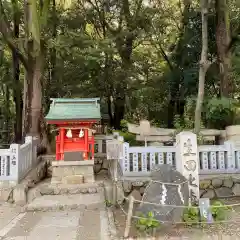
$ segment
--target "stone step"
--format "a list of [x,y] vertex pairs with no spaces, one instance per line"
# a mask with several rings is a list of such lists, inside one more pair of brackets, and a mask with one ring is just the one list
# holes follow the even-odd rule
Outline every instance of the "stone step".
[[37,185],[35,188],[29,189],[27,199],[28,197],[28,202],[32,202],[36,197],[39,197],[45,195],[64,195],[85,194],[90,194],[101,193],[104,191],[102,182],[94,183],[73,184],[51,184],[47,182]]
[[105,201],[104,192],[100,193],[86,194],[62,195],[44,195],[36,198],[30,203],[26,206],[25,210],[28,211],[52,211],[80,209],[100,209],[105,208]]

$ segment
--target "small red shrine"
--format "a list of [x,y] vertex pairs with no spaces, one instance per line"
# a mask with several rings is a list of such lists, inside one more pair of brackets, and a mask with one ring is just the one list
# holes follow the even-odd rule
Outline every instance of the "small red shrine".
[[[56,160],[67,160],[63,157],[69,153],[81,153],[84,160],[94,160],[94,134],[93,125],[97,123],[101,120],[100,106],[99,102],[100,98],[72,99],[67,99],[51,98],[52,101],[49,112],[45,118],[48,124],[53,124],[57,126],[59,131],[56,137]],[[80,159],[74,159],[77,160],[82,160]]]

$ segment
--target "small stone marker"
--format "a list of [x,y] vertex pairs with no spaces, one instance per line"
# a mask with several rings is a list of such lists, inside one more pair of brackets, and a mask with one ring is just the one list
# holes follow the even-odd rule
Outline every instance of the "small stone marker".
[[123,149],[122,142],[122,138],[119,137],[118,139],[108,140],[107,143],[107,160],[110,160],[117,159],[117,160],[121,158],[123,154]]
[[[147,186],[142,199],[143,203],[142,202],[136,211],[145,214],[146,216],[149,212],[153,212],[155,218],[161,222],[171,224],[171,222],[178,222],[182,221],[182,215],[185,207],[174,207],[177,206],[187,206],[189,199],[189,193],[188,182],[186,178],[171,166],[166,164],[154,166],[154,170],[152,173],[152,180]],[[155,203],[156,205],[145,203],[143,202]]]
[[210,202],[209,198],[200,198],[199,201],[199,205],[201,218],[202,220],[200,221],[205,221],[205,219],[208,223],[212,223],[213,221],[212,212],[211,214],[210,207]]

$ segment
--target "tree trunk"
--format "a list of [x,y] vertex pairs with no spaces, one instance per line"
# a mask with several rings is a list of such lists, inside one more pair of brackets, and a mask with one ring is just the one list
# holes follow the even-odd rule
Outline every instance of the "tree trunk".
[[210,65],[208,59],[208,8],[209,8],[208,4],[208,0],[201,0],[201,6],[202,26],[202,48],[200,64],[199,73],[199,79],[198,94],[195,112],[195,133],[197,134],[200,132],[201,122],[202,107],[204,98],[204,93],[205,79],[207,71]]
[[107,99],[108,113],[110,125],[112,128],[114,125],[114,121],[112,111],[112,105],[111,96],[108,96]]
[[[54,96],[52,92],[51,85],[55,79],[55,75],[56,69],[55,70],[56,65],[56,61],[57,57],[56,54],[56,50],[53,46],[53,48],[51,48],[49,53],[50,57],[49,56],[50,60],[49,64],[50,66],[49,73],[49,77],[47,82],[46,83],[45,87],[46,97],[45,95],[46,99],[45,105],[46,104],[45,108],[45,112],[46,114],[49,110],[50,104],[51,103],[50,99],[52,96],[53,98],[56,93],[54,93]],[[56,9],[56,1],[54,0],[52,2],[52,16],[53,20],[52,27],[52,38],[55,40],[57,36],[57,29],[58,21]]]
[[[181,95],[180,86],[184,84],[183,81],[183,74],[182,69],[184,66],[184,60],[185,60],[183,55],[182,52],[185,46],[185,42],[186,28],[189,22],[190,14],[189,15],[191,4],[192,4],[192,0],[184,0],[184,8],[182,16],[183,16],[182,21],[182,25],[181,29],[178,43],[176,49],[176,54],[175,52],[176,58],[176,63],[175,70],[173,65],[168,63],[170,63],[169,60],[167,62],[169,67],[172,72],[176,71],[177,68],[178,70],[177,78],[175,73],[172,78],[173,82],[170,82],[169,89],[169,98],[170,96],[168,107],[168,128],[173,128],[174,126],[174,118],[176,114],[181,116],[184,114],[185,100],[181,98]],[[163,57],[167,60],[165,53],[161,50],[163,54]]]
[[131,65],[130,57],[131,55],[131,51],[130,51],[127,59],[124,55],[121,56],[122,60],[122,73],[117,84],[116,89],[116,95],[114,103],[114,129],[116,130],[121,128],[121,121],[124,117],[125,113],[126,93],[127,87],[127,81],[129,74],[129,69]]
[[[40,124],[41,136],[42,141],[41,142],[41,148],[42,146],[41,152],[46,151],[49,153],[52,151],[50,142],[51,142],[50,126],[45,122],[44,117],[44,116],[49,110],[51,102],[50,99],[52,97],[56,97],[57,93],[52,91],[52,84],[54,84],[56,69],[55,70],[57,57],[56,54],[56,50],[54,47],[50,49],[49,54],[49,66],[48,70],[49,76],[43,84],[44,93],[43,93],[45,101],[43,105],[44,105],[44,108],[42,108]],[[52,2],[52,20],[53,18],[52,25],[52,38],[56,40],[57,34],[57,29],[58,21],[56,9],[56,1],[54,0]]]
[[[13,83],[14,81],[13,88],[13,95],[15,106],[15,114],[16,112],[14,127],[14,142],[19,144],[22,140],[22,120],[23,102],[21,90],[22,90],[20,79],[20,67],[18,55],[16,49],[12,50],[13,70]],[[19,39],[19,30],[20,16],[18,12],[17,8],[14,9],[13,24],[13,34],[15,39]],[[12,0],[12,4],[17,7],[16,4],[17,4],[15,0]]]
[[230,21],[228,11],[227,0],[217,0],[219,1],[215,1],[215,5],[217,21],[216,35],[217,49],[218,60],[220,76],[220,92],[222,97],[231,97],[233,92],[233,80],[230,75],[231,61],[231,52],[228,48],[231,41],[230,32]]
[[40,126],[42,111],[42,86],[41,82],[43,67],[43,58],[41,54],[41,52],[38,53],[40,54],[36,57],[33,72],[31,95],[30,102],[30,111],[29,118],[30,126],[29,133],[32,135],[39,136],[40,134]]
[[117,130],[121,129],[121,121],[124,117],[125,107],[125,93],[121,92],[123,93],[120,92],[122,90],[118,91],[119,93],[119,95],[116,99],[114,103],[114,129]]
[[36,136],[40,137],[40,126],[42,111],[42,86],[41,82],[43,67],[43,56],[40,50],[36,57],[33,57],[32,48],[33,50],[33,42],[29,41],[27,47],[28,45],[28,68],[25,72],[24,93],[24,110],[25,114],[24,119],[24,131],[26,135]]
[[9,125],[10,119],[10,93],[9,88],[7,84],[4,84],[4,100],[3,123],[3,139],[5,144],[9,144],[10,140],[10,135],[11,129],[9,127],[11,126]]

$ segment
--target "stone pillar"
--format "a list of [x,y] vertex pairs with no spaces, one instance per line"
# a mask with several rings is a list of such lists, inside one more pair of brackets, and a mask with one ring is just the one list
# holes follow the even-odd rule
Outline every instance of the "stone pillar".
[[19,178],[19,164],[22,164],[20,158],[19,160],[20,145],[18,144],[11,144],[10,147],[10,153],[11,151],[10,160],[10,175],[17,185]]
[[25,143],[31,144],[31,148],[30,157],[31,161],[30,159],[31,163],[31,165],[32,167],[35,163],[35,159],[33,155],[33,137],[31,136],[26,136],[25,139]]
[[197,139],[196,134],[195,134],[191,132],[180,132],[176,137],[176,167],[177,171],[178,171],[189,180],[189,187],[190,203],[193,203],[198,202],[199,198],[199,169],[198,158],[197,143]]

